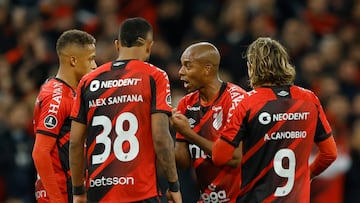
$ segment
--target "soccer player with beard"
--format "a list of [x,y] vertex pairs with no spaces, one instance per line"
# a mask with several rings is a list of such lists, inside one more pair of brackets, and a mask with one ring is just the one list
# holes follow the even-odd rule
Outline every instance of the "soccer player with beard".
[[[169,117],[171,113],[171,98],[169,81],[166,72],[146,62],[148,60],[153,42],[153,34],[151,26],[144,18],[131,18],[124,21],[120,27],[118,38],[115,42],[116,48],[119,53],[118,58],[114,61],[106,63],[83,78],[80,83],[78,89],[79,93],[76,100],[71,116],[73,120],[72,124],[70,142],[70,167],[72,174],[72,178],[74,197],[74,202],[128,202],[159,203],[159,188],[157,182],[157,162],[162,169],[169,183],[169,189],[167,193],[169,201],[177,203],[182,202],[176,167],[173,143],[169,130]],[[85,178],[84,169],[88,170]],[[85,146],[86,154],[84,154],[84,142]]]
[[186,48],[181,57],[181,62],[182,66],[179,71],[180,78],[184,83],[184,87],[189,93],[180,100],[177,108],[173,113],[171,120],[171,124],[177,130],[176,139],[176,158],[177,164],[180,168],[185,169],[191,166],[194,167],[198,184],[200,189],[200,198],[199,202],[235,202],[239,192],[240,178],[240,170],[237,159],[230,161],[228,166],[215,166],[211,159],[212,149],[213,144],[219,136],[219,132],[224,127],[229,115],[228,113],[236,103],[239,97],[242,97],[245,91],[238,86],[229,82],[223,82],[219,77],[220,54],[215,46],[207,42],[202,42],[193,44]]
[[95,55],[95,41],[94,37],[87,33],[79,30],[70,30],[64,32],[57,41],[56,48],[59,60],[59,68],[56,76],[48,79],[42,86],[35,103],[33,124],[36,137],[32,155],[38,175],[38,179],[35,186],[36,188],[35,195],[38,202],[55,202],[59,203],[72,202],[71,187],[71,181],[69,163],[69,156],[70,118],[71,109],[76,95],[76,88],[82,76],[96,68]]
[[[232,157],[237,146],[242,142],[241,177],[241,183],[240,194],[236,202],[310,202],[310,181],[327,168],[337,158],[336,144],[331,129],[319,100],[314,93],[293,84],[295,73],[294,67],[289,63],[288,54],[280,43],[270,38],[260,37],[249,46],[247,51],[248,69],[250,84],[254,89],[246,94],[230,113],[226,127],[220,133],[221,137],[214,143],[212,157],[215,164],[222,165],[228,162]],[[318,146],[319,152],[314,161],[309,164],[309,157],[314,143]]]

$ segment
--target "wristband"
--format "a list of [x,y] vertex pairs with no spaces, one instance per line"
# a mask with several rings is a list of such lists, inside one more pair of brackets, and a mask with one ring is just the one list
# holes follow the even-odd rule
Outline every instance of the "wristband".
[[172,192],[178,192],[180,190],[180,186],[179,181],[175,181],[177,182],[168,182],[169,186],[169,190]]
[[72,191],[73,195],[81,195],[85,193],[86,191],[84,186],[73,186]]

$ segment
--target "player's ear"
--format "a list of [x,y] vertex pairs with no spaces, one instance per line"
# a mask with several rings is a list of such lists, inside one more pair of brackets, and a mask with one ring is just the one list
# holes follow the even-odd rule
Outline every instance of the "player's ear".
[[117,38],[114,42],[115,48],[119,53],[120,50],[120,45],[121,47],[120,42]]
[[208,75],[211,73],[213,67],[212,64],[208,63],[210,64],[206,64],[205,67],[205,74]]
[[149,41],[151,42],[147,42],[146,45],[146,52],[149,53],[150,53],[153,45],[154,41]]
[[69,57],[70,59],[70,65],[73,67],[75,67],[77,62],[77,58],[75,56],[71,56]]

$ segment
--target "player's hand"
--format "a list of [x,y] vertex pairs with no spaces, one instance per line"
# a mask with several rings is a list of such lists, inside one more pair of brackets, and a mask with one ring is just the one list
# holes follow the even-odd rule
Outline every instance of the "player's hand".
[[87,199],[86,192],[85,194],[79,195],[73,195],[73,203],[87,203]]
[[180,191],[176,192],[172,192],[169,190],[167,190],[166,195],[167,198],[169,203],[182,203],[182,197]]
[[172,114],[172,116],[170,118],[170,123],[173,128],[178,132],[183,135],[186,136],[186,131],[191,130],[191,128],[188,121],[188,118],[175,109],[173,109]]

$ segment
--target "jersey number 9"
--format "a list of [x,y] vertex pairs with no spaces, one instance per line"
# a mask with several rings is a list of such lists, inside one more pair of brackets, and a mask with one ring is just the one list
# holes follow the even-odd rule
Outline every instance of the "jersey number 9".
[[[293,151],[289,149],[280,149],[275,155],[273,162],[275,173],[279,176],[288,179],[286,184],[285,185],[281,187],[277,187],[274,196],[278,197],[285,196],[290,193],[294,185],[295,169],[296,162],[295,155]],[[286,159],[287,157],[289,165],[288,168],[284,168],[282,163],[285,157]]]

